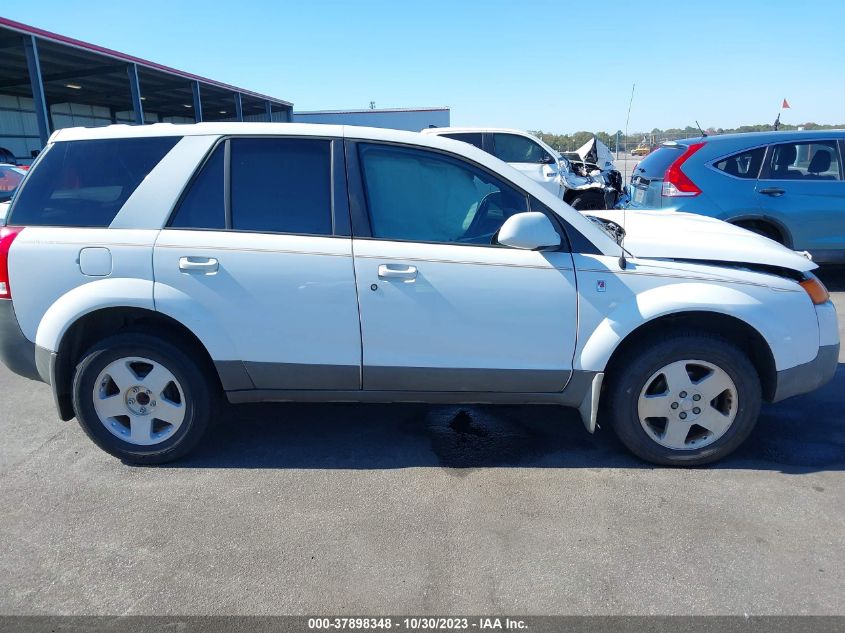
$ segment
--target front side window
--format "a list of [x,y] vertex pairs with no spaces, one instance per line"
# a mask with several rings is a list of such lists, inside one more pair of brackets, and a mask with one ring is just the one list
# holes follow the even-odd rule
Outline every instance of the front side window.
[[464,162],[438,153],[383,145],[364,144],[358,147],[373,237],[386,239],[465,244],[492,244],[495,233],[510,215],[528,210],[526,196],[487,173]]
[[784,143],[772,146],[771,157],[768,166],[768,179],[779,180],[841,180],[838,150],[836,141],[815,141],[807,142]]
[[483,135],[479,132],[474,133],[458,133],[442,134],[443,137],[461,141],[473,145],[479,149],[483,149]]
[[747,150],[719,160],[712,164],[715,168],[727,174],[738,178],[747,179],[755,179],[758,177],[765,153],[765,147],[755,148],[756,149]]
[[332,235],[331,198],[331,141],[319,139],[274,138],[236,138],[231,140],[231,218],[233,230],[320,235]]
[[142,181],[182,137],[164,137],[134,138],[57,142],[41,157],[17,195],[11,211],[10,224],[39,226],[108,227],[130,196]]
[[514,163],[546,163],[551,161],[551,157],[539,144],[528,138],[513,134],[493,133],[494,149],[494,154],[499,158],[505,162]]

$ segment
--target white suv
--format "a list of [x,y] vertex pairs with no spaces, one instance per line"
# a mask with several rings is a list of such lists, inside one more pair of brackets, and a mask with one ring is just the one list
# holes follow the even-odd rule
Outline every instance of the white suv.
[[637,456],[660,464],[700,464],[720,458],[738,446],[753,428],[762,399],[773,401],[812,390],[830,379],[837,365],[839,342],[835,310],[808,259],[766,239],[715,220],[694,216],[639,213],[629,218],[624,249],[619,244],[621,212],[602,212],[604,219],[585,217],[512,167],[466,143],[401,131],[320,125],[220,124],[65,129],[54,134],[16,194],[0,239],[0,358],[16,373],[51,384],[61,419],[76,417],[89,437],[107,452],[131,462],[160,463],[182,456],[198,443],[223,396],[233,403],[264,401],[407,401],[439,403],[554,403],[578,408],[589,431],[605,419]]

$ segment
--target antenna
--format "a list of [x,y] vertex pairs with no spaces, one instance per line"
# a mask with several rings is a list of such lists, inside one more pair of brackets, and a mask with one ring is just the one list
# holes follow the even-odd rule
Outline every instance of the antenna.
[[706,132],[702,130],[702,129],[697,120],[695,122],[698,129],[701,134],[702,137],[706,137],[708,136]]
[[[624,237],[626,229],[626,215],[627,211],[625,207],[623,207],[623,235],[620,241],[620,247],[621,251],[619,261],[619,265],[622,270],[627,269],[627,261],[625,257],[624,241]],[[628,150],[628,129],[635,89],[635,83],[633,83],[626,120],[625,129],[625,149]],[[624,178],[624,182],[628,183],[627,168],[627,159],[623,170]]]

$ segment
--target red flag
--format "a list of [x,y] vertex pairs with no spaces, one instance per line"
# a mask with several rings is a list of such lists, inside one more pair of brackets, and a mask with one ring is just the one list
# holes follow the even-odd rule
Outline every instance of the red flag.
[[782,105],[782,109],[786,109],[790,108],[790,106],[787,100],[784,97]]

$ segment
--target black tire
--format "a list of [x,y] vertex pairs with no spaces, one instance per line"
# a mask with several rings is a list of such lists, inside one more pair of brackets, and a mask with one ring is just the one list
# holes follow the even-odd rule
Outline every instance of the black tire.
[[[79,424],[92,441],[105,451],[125,462],[139,464],[161,464],[179,459],[195,448],[205,433],[217,408],[218,390],[211,387],[214,383],[202,366],[179,348],[155,336],[144,333],[123,333],[103,340],[84,353],[75,370],[72,388],[72,403]],[[178,381],[184,395],[184,419],[172,436],[157,444],[141,445],[122,440],[108,430],[97,414],[94,405],[94,385],[101,372],[113,361],[130,357],[142,357],[160,364],[172,373]]]
[[[604,400],[604,412],[610,419],[617,436],[630,451],[643,460],[660,465],[679,466],[694,466],[712,463],[725,457],[736,449],[748,436],[754,428],[759,414],[762,398],[759,376],[749,359],[741,350],[721,337],[693,332],[678,332],[659,340],[652,340],[630,351],[611,368]],[[638,402],[641,393],[650,377],[671,363],[688,359],[704,361],[722,369],[732,379],[737,391],[737,411],[733,422],[720,438],[712,443],[697,449],[672,449],[659,444],[644,429],[639,417]]]
[[575,197],[570,204],[573,208],[580,211],[591,210],[605,210],[605,201],[603,195],[592,193],[585,193]]

